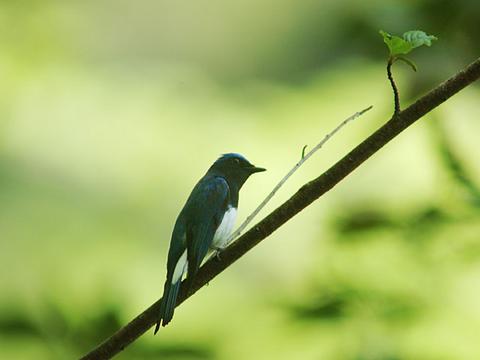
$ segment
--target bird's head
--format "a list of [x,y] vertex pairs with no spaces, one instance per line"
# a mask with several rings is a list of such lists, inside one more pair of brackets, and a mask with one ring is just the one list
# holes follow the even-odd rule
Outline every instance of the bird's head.
[[248,177],[254,173],[261,172],[265,171],[266,169],[259,167],[257,167],[250,163],[246,158],[239,154],[235,153],[230,153],[222,155],[210,168],[209,172],[219,175],[225,178],[227,181],[236,183],[240,188],[248,178]]

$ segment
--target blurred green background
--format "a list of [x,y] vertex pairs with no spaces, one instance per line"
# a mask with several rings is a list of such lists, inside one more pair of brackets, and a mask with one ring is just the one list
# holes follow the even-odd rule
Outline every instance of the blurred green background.
[[[375,108],[334,138],[285,185],[262,215],[282,203],[301,185],[319,175],[386,120],[393,110],[392,97],[385,73],[387,51],[377,30],[400,34],[418,28],[439,37],[439,42],[411,54],[420,71],[416,74],[400,62],[394,68],[404,106],[480,55],[480,4],[477,0],[345,1],[204,1],[104,0],[66,1],[2,0],[0,6],[0,359],[66,359],[79,357],[161,296],[166,257],[172,224],[193,186],[220,153],[237,151],[269,172],[254,176],[242,190],[238,225],[299,158],[304,144],[312,146],[345,117],[371,104]],[[480,238],[479,87],[471,86],[414,125],[321,199],[277,231],[178,309],[171,325],[154,337],[150,331],[125,350],[118,359],[331,359],[335,360],[480,359]]]

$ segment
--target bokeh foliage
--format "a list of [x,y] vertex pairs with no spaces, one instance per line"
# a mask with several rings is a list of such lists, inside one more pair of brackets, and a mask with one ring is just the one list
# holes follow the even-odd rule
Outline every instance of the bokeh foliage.
[[[70,1],[0,1],[0,292],[0,359],[61,359],[78,357],[158,298],[162,290],[169,237],[173,222],[193,184],[220,153],[236,150],[270,171],[252,178],[242,191],[240,215],[243,219],[299,157],[303,144],[314,144],[344,117],[373,103],[374,109],[335,138],[286,185],[269,209],[329,166],[389,117],[393,98],[385,74],[385,47],[378,35],[378,28],[397,34],[416,27],[438,36],[439,41],[428,51],[412,55],[420,70],[416,75],[399,66],[395,69],[404,105],[479,55],[480,5],[477,1],[299,1],[185,2],[108,0],[75,2]],[[407,131],[319,201],[289,223],[181,307],[171,325],[155,337],[148,333],[119,356],[124,359],[337,359],[341,360],[446,359],[479,359],[480,301],[480,166],[478,160],[479,86],[467,89]]]

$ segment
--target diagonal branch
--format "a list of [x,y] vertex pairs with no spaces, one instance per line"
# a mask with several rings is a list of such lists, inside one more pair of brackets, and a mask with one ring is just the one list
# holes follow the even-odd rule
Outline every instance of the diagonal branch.
[[[293,196],[233,243],[222,253],[221,260],[214,258],[206,262],[199,271],[190,291],[188,294],[183,283],[177,302],[177,306],[183,302],[256,245],[294,216],[332,188],[380,149],[404,130],[422,117],[461,90],[480,78],[480,57],[464,69],[429,92],[403,111],[393,115],[391,119],[320,176],[301,187]],[[161,300],[159,300],[81,359],[83,360],[100,359],[109,359],[122,350],[153,326],[158,316]]]

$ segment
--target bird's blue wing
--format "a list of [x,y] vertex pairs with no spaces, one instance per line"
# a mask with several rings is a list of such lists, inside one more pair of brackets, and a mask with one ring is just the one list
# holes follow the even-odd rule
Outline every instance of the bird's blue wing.
[[199,182],[193,191],[186,205],[186,237],[187,249],[188,271],[187,279],[189,283],[195,276],[212,243],[215,232],[219,225],[228,206],[229,193],[229,186],[224,178],[211,176],[213,177],[206,177]]
[[167,265],[167,278],[164,285],[164,291],[157,321],[154,333],[156,333],[159,329],[160,325],[165,326],[169,323],[173,316],[182,277],[182,273],[180,273],[178,279],[173,279],[176,266],[182,255],[186,250],[186,233],[185,218],[182,212],[177,219],[172,235],[168,256]]
[[167,268],[167,277],[170,281],[172,279],[173,273],[176,265],[183,253],[187,249],[186,238],[186,229],[185,218],[182,213],[181,213],[177,219],[174,228],[171,239],[169,251],[168,255]]
[[224,178],[207,175],[197,183],[176,221],[171,240],[167,264],[167,277],[155,331],[157,332],[160,325],[164,326],[168,324],[173,316],[183,272],[174,275],[178,264],[186,249],[188,265],[187,285],[189,286],[211,245],[215,232],[219,225],[227,208],[229,197],[229,186]]

